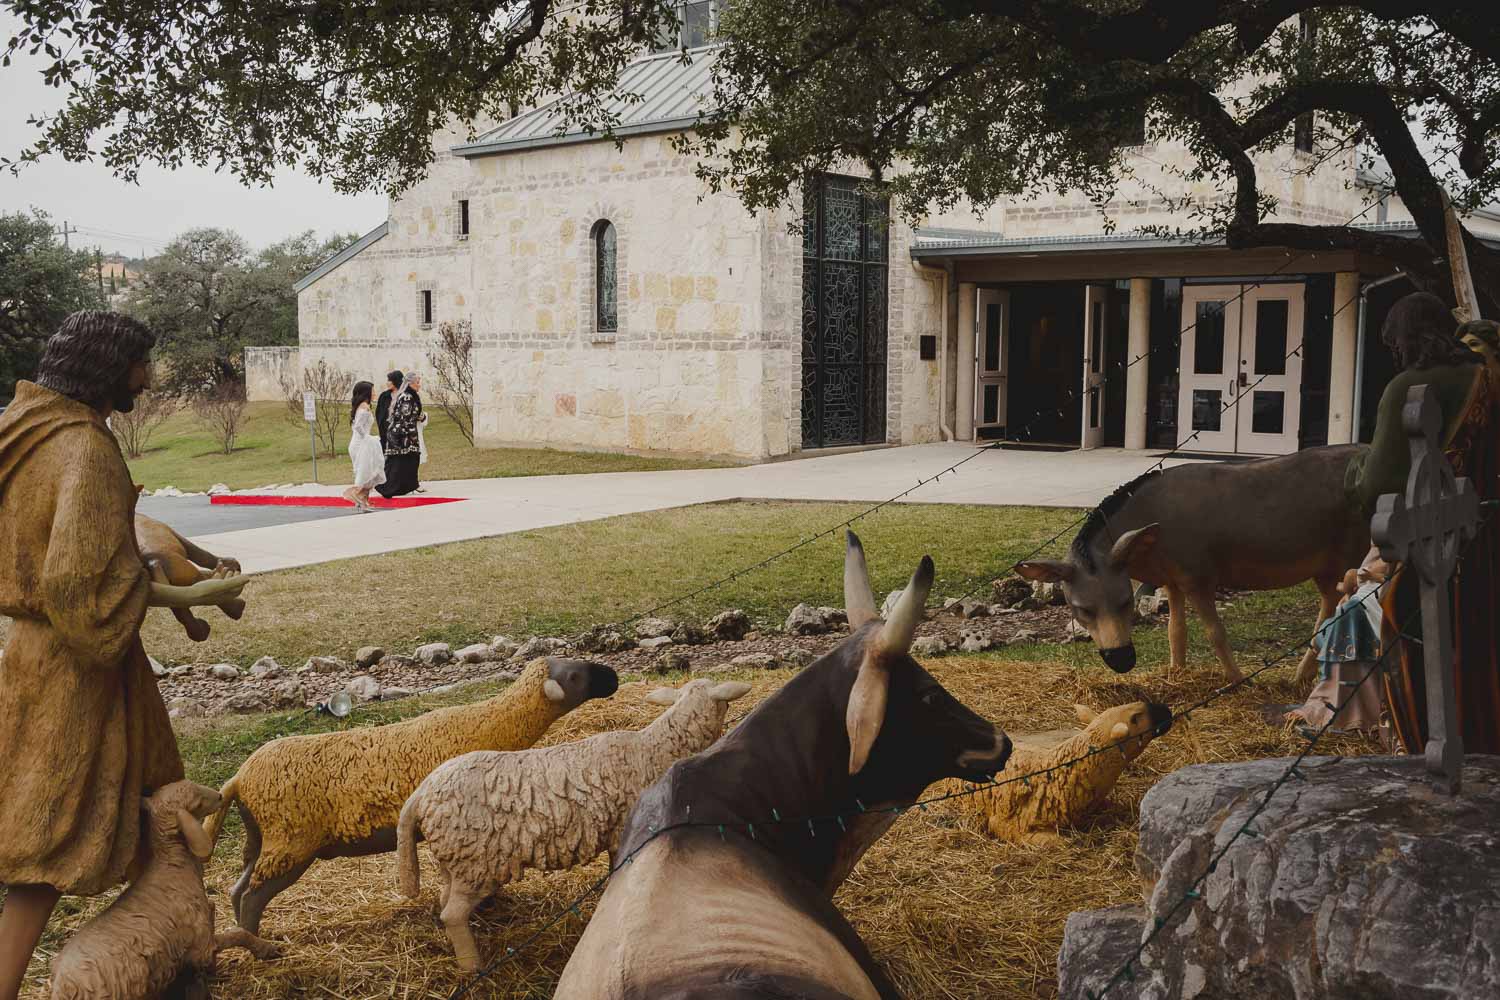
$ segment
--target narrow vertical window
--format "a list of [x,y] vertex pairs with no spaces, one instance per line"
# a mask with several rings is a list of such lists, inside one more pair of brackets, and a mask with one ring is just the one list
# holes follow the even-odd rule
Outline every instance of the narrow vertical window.
[[[1307,112],[1297,117],[1294,122],[1293,144],[1296,151],[1310,154],[1314,152],[1314,112]],[[1311,13],[1303,13],[1298,16],[1298,39],[1300,46],[1307,51],[1302,54],[1304,59],[1311,59],[1317,36],[1317,20]]]
[[459,200],[459,235],[465,237],[469,235],[470,231],[470,223],[469,202],[467,199]]
[[433,322],[433,292],[430,290],[424,290],[420,292],[421,298],[421,321],[423,325],[430,326]]
[[601,220],[593,226],[595,266],[595,329],[599,332],[615,332],[618,328],[616,231],[613,225],[607,220]]

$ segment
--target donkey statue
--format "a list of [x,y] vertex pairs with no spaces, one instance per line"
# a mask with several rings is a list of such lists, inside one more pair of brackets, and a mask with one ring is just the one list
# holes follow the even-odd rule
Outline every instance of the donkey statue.
[[[1290,455],[1240,464],[1187,465],[1147,474],[1121,487],[1090,513],[1064,560],[1038,560],[1019,563],[1014,570],[1026,579],[1060,583],[1077,623],[1088,631],[1106,665],[1123,674],[1137,663],[1131,633],[1135,607],[1132,579],[1167,589],[1169,604],[1170,670],[1184,668],[1187,655],[1186,600],[1203,619],[1215,653],[1231,683],[1242,678],[1214,602],[1216,589],[1268,590],[1292,586],[1311,579],[1321,592],[1318,625],[1334,611],[1339,597],[1336,588],[1347,570],[1360,564],[1370,546],[1369,530],[1343,486],[1346,467],[1361,445],[1310,448]],[[1299,665],[1298,680],[1311,681],[1317,662],[1310,647]]]
[[791,1000],[892,1000],[900,995],[831,898],[862,855],[896,821],[891,808],[912,801],[931,783],[946,776],[982,780],[1003,767],[1011,748],[1007,736],[948,694],[907,652],[933,581],[933,561],[925,557],[886,622],[877,616],[859,540],[850,532],[845,564],[845,601],[853,634],[769,697],[712,748],[679,762],[641,795],[626,820],[615,856],[632,858],[612,878],[558,982],[556,1000]]

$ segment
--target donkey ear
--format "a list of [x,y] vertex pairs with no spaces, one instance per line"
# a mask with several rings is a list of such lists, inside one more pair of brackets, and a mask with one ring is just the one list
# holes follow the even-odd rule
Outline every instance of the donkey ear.
[[214,845],[199,821],[187,809],[178,809],[176,815],[180,831],[190,851],[200,860],[206,861],[211,857]]
[[1065,561],[1047,560],[1035,560],[1018,563],[1013,568],[1018,575],[1027,580],[1035,582],[1061,583],[1072,579],[1075,571],[1073,565]]
[[1109,558],[1112,565],[1122,567],[1132,560],[1148,554],[1159,540],[1160,523],[1152,523],[1141,528],[1124,533],[1115,543],[1111,550]]
[[1097,717],[1097,713],[1085,706],[1080,704],[1075,704],[1073,707],[1077,718],[1082,724],[1086,726],[1092,723]]
[[869,649],[865,655],[850,694],[846,714],[846,724],[850,745],[849,775],[857,774],[864,766],[882,727],[888,700],[890,675],[877,650]]
[[844,574],[845,610],[851,630],[856,630],[868,622],[878,617],[873,598],[864,551],[858,536],[851,530],[846,530],[846,557]]

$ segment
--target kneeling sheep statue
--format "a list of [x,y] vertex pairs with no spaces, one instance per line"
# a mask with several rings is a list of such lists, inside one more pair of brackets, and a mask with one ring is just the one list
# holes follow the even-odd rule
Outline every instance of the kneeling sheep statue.
[[211,854],[213,845],[199,821],[219,808],[219,792],[188,781],[176,781],[161,788],[143,802],[149,837],[149,859],[139,877],[106,910],[83,926],[62,949],[52,963],[51,1000],[144,1000],[155,997],[176,983],[185,997],[207,997],[206,982],[213,970],[216,951],[229,947],[245,947],[260,959],[278,957],[279,948],[238,928],[216,936],[214,932],[214,911],[203,886],[203,863]]
[[441,917],[463,970],[477,970],[480,956],[468,922],[475,905],[529,869],[560,870],[590,861],[602,851],[613,850],[622,822],[642,791],[654,783],[677,761],[706,749],[722,734],[728,703],[749,692],[749,684],[696,679],[677,690],[656,689],[647,700],[671,707],[643,730],[610,732],[552,747],[509,752],[475,751],[445,762],[426,777],[402,808],[396,831],[400,890],[414,898],[421,888],[416,849],[418,837],[425,839],[446,881],[441,890]]

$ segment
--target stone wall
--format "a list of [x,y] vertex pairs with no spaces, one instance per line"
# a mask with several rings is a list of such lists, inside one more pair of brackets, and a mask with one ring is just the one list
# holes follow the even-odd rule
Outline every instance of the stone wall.
[[300,372],[300,353],[297,347],[246,347],[244,354],[247,398],[251,401],[279,401],[285,399],[281,384],[283,373]]

